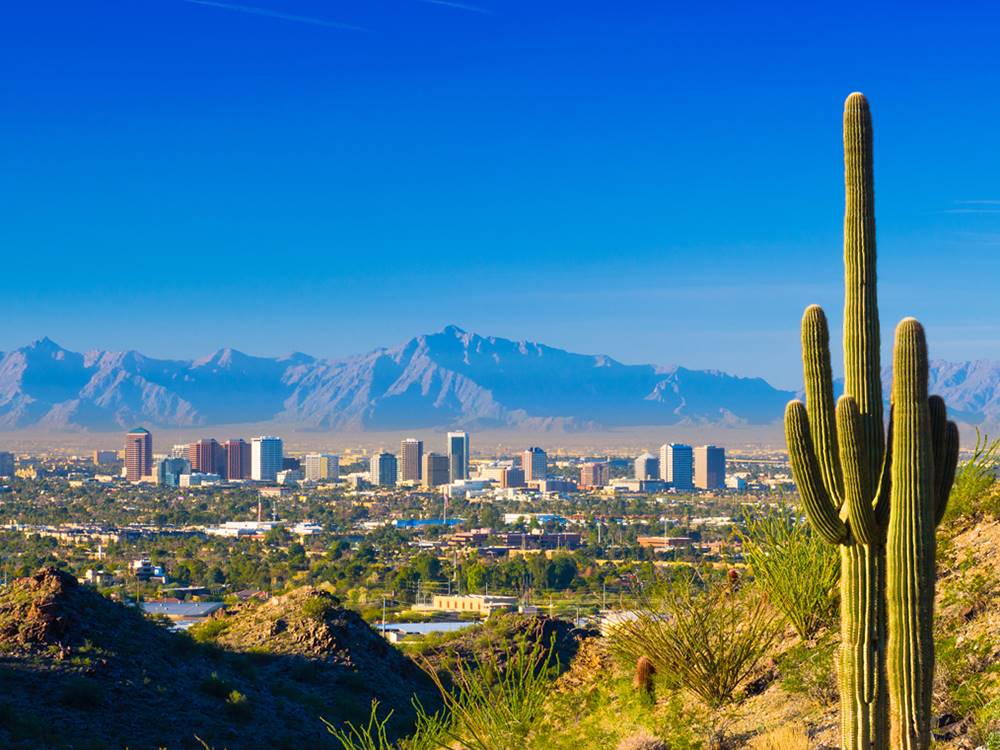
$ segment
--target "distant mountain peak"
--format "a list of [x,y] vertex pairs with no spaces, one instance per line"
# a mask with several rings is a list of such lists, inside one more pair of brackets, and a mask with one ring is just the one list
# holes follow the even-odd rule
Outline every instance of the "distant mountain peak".
[[[368,431],[442,428],[568,430],[678,424],[772,424],[780,419],[785,403],[795,394],[774,388],[761,378],[739,377],[719,371],[623,364],[603,354],[579,354],[532,341],[480,336],[451,323],[438,332],[417,336],[400,345],[340,359],[319,359],[297,351],[280,357],[259,357],[226,347],[198,360],[151,359],[138,352],[93,351],[83,355],[63,349],[47,337],[0,357],[0,430],[39,426],[49,429],[123,431],[137,424],[161,427],[203,427],[268,422],[299,429]],[[988,362],[931,363],[931,390],[944,396],[951,412],[964,423],[1000,423],[1000,364]]]

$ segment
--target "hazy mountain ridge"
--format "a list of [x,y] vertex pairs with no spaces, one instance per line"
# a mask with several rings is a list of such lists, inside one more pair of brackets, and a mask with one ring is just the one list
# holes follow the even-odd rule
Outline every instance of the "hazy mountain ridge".
[[[174,428],[270,421],[303,429],[373,431],[444,427],[582,430],[660,424],[770,424],[781,418],[784,403],[795,394],[772,387],[764,379],[739,377],[716,371],[646,365],[625,365],[606,356],[573,353],[536,343],[481,336],[450,326],[440,332],[419,336],[399,345],[341,359],[322,359],[299,353],[274,358],[256,357],[228,348],[197,360],[154,359],[137,352],[69,352],[46,338],[0,356],[0,430],[38,427],[56,430],[121,430],[140,424]],[[932,390],[945,396],[959,417],[968,422],[996,421],[1000,414],[1000,363],[984,362],[935,363],[932,369]]]

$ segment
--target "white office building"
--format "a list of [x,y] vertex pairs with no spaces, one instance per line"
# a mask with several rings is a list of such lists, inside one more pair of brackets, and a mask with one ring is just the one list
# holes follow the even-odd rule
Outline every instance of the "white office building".
[[690,490],[694,488],[693,478],[693,450],[690,445],[671,443],[660,447],[660,477],[672,487],[679,490]]
[[283,442],[281,438],[270,436],[261,436],[251,440],[251,478],[256,481],[276,481],[278,472],[283,469]]
[[641,480],[656,479],[660,477],[660,468],[659,459],[655,456],[647,452],[639,456],[634,463],[634,479]]

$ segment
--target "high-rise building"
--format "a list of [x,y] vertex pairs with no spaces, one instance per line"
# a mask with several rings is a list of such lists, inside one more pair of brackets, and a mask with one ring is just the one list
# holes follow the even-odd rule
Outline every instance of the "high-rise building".
[[590,488],[598,488],[606,486],[610,478],[610,463],[606,462],[589,462],[581,465],[580,470],[580,486]]
[[283,442],[280,438],[271,436],[260,436],[251,440],[251,478],[256,481],[267,481],[272,482],[276,481],[278,472],[283,470]]
[[422,475],[423,441],[409,438],[401,441],[399,459],[399,480],[406,482],[420,482]]
[[192,468],[190,462],[184,458],[168,458],[160,459],[157,463],[157,483],[162,486],[175,487],[181,486],[180,476],[192,474]]
[[711,444],[694,448],[694,484],[696,488],[705,489],[715,489],[725,487],[725,449]]
[[447,443],[449,463],[449,481],[454,482],[460,479],[467,479],[469,475],[468,469],[469,463],[469,436],[467,432],[459,431],[447,433]]
[[422,483],[425,488],[432,488],[450,483],[450,461],[447,455],[431,452],[423,454],[422,467]]
[[522,469],[524,473],[524,478],[526,482],[538,481],[546,479],[548,475],[547,466],[547,455],[545,451],[539,447],[531,447],[522,452]]
[[657,457],[649,453],[644,453],[635,460],[634,467],[634,478],[638,480],[656,479],[660,477],[659,461]]
[[0,454],[0,476],[5,477],[13,477],[15,474],[15,463],[14,454],[3,450]]
[[501,488],[516,488],[525,486],[525,478],[523,469],[516,467],[509,467],[501,470],[499,483]]
[[132,430],[126,435],[125,444],[125,457],[126,479],[131,482],[138,482],[152,474],[152,461],[153,457],[152,436],[150,432],[140,427]]
[[669,443],[660,447],[660,477],[674,488],[681,490],[688,490],[693,489],[693,454],[691,446],[677,443]]
[[339,456],[330,454],[313,453],[306,456],[304,474],[305,479],[311,481],[330,481],[339,479]]
[[224,473],[220,472],[223,477],[228,480],[241,480],[250,478],[252,469],[252,452],[251,445],[244,440],[234,438],[224,442],[222,446],[225,456]]
[[226,468],[227,459],[226,454],[221,445],[213,438],[206,438],[193,443],[188,446],[187,458],[191,465],[192,472],[207,474],[217,474],[221,476],[226,476]]
[[369,481],[375,485],[385,487],[395,487],[397,479],[397,460],[395,455],[385,452],[380,452],[372,456],[370,462]]
[[93,463],[97,466],[111,465],[117,463],[118,459],[118,452],[113,450],[95,450],[93,453]]

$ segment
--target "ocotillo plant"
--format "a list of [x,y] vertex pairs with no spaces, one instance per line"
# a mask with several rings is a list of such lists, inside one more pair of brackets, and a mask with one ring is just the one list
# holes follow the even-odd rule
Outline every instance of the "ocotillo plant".
[[891,701],[892,746],[900,750],[927,750],[931,744],[931,704],[934,670],[933,617],[935,580],[936,527],[943,516],[955,474],[958,454],[958,431],[955,423],[947,421],[944,401],[937,396],[928,398],[928,356],[923,326],[910,317],[897,326],[894,352],[892,398],[894,416],[892,482],[887,549],[887,587],[889,622],[888,666]]
[[785,418],[786,435],[794,477],[814,531],[841,550],[841,641],[838,663],[841,703],[842,750],[882,750],[888,743],[888,702],[885,666],[885,532],[888,504],[887,457],[883,418],[878,309],[877,305],[871,112],[864,96],[857,93],[849,95],[844,108],[844,138],[846,203],[844,231],[845,300],[844,340],[845,394],[835,408],[827,322],[823,310],[815,305],[807,309],[801,323],[806,402],[794,401],[788,405]]

